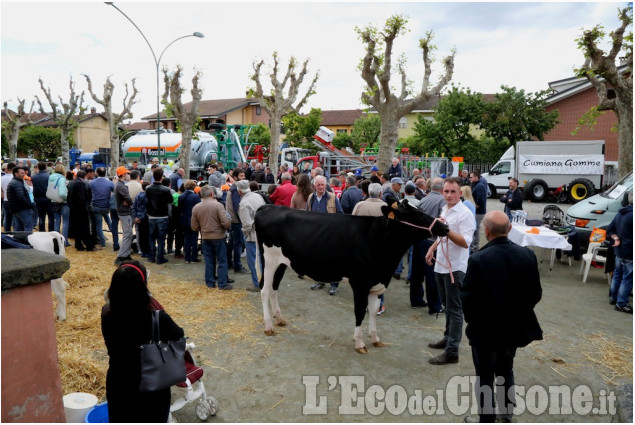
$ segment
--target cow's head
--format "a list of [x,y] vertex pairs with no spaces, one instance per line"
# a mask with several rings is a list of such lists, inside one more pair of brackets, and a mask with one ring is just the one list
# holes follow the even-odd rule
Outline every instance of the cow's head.
[[417,228],[430,231],[433,236],[447,236],[449,229],[447,225],[429,215],[424,213],[420,210],[412,205],[406,199],[400,202],[397,198],[390,196],[387,199],[387,205],[382,207],[382,212],[386,218]]

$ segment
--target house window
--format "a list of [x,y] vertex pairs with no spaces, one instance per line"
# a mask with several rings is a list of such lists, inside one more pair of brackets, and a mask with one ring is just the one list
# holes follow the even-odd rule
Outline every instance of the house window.
[[398,127],[402,129],[406,129],[407,127],[407,118],[405,117],[401,117],[399,121]]
[[348,132],[348,130],[346,129],[337,129],[337,133],[340,134],[347,134]]
[[257,105],[255,111],[257,116],[261,115],[261,106],[259,105]]

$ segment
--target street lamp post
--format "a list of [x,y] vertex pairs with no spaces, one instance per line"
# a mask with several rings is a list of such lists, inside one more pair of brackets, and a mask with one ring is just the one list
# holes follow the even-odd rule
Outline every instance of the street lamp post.
[[156,68],[157,113],[157,154],[160,164],[161,162],[160,126],[160,90],[159,86],[160,66],[160,62],[163,55],[168,48],[177,41],[186,38],[191,37],[204,38],[203,34],[199,32],[179,37],[168,44],[163,50],[157,59],[155,52],[145,35],[140,29],[127,15],[111,2],[104,2],[113,7],[129,20],[142,36],[150,49],[154,59]]

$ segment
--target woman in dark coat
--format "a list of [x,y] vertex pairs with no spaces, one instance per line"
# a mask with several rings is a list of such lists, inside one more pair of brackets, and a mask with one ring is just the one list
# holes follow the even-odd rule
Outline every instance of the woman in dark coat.
[[184,256],[185,263],[200,262],[198,258],[198,231],[193,231],[191,227],[191,220],[193,207],[201,202],[200,196],[193,191],[196,187],[196,182],[192,180],[188,180],[185,184],[185,192],[179,196],[178,203],[181,209],[181,213],[179,225],[184,233]]
[[[147,287],[147,273],[145,267],[137,261],[130,261],[123,264],[115,270],[107,296],[110,300],[102,309],[102,332],[109,357],[109,366],[106,378],[106,392],[110,422],[167,422],[169,414],[171,392],[170,388],[154,392],[140,392],[140,345],[149,342],[151,335],[152,315],[158,303],[152,299]],[[183,338],[184,332],[163,309],[160,313],[160,338],[164,341],[172,341]]]

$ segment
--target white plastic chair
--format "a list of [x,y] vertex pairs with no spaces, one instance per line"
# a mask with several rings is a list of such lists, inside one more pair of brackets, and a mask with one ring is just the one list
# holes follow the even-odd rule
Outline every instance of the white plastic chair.
[[600,246],[603,244],[596,242],[590,242],[588,248],[587,253],[582,255],[581,264],[579,274],[582,274],[584,268],[583,282],[586,283],[590,267],[593,261],[600,262],[606,264],[607,259],[606,256],[599,255],[600,252],[606,252],[608,249]]

